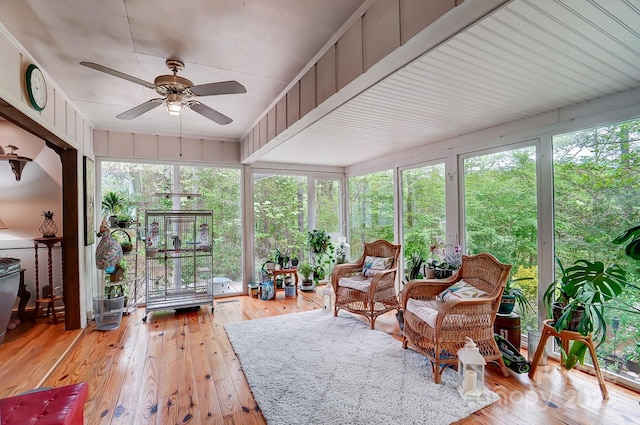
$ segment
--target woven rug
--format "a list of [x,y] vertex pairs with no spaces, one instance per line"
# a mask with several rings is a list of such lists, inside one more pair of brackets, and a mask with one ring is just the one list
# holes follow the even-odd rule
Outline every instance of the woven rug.
[[497,393],[486,390],[484,401],[463,401],[456,390],[457,374],[450,368],[444,372],[442,385],[434,385],[430,366],[426,358],[410,350],[403,350],[399,341],[381,331],[370,330],[368,325],[346,312],[340,312],[338,317],[318,310],[223,325],[241,364],[257,403],[269,425],[302,424],[371,424],[450,424],[498,400]]

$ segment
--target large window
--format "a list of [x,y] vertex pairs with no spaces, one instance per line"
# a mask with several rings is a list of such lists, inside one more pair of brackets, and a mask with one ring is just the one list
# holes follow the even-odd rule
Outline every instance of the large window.
[[255,264],[256,276],[259,276],[259,271],[263,263],[270,259],[274,259],[277,252],[291,257],[295,255],[299,260],[306,259],[308,254],[307,243],[308,222],[307,211],[307,177],[302,176],[256,174],[254,176],[255,257]]
[[336,179],[322,178],[317,178],[315,181],[315,219],[316,221],[315,228],[326,232],[332,235],[341,235],[340,210],[340,180]]
[[402,211],[403,241],[405,264],[416,254],[426,261],[431,257],[430,247],[442,243],[445,239],[446,229],[445,190],[445,175],[444,164],[436,164],[402,171]]
[[505,152],[488,154],[464,159],[464,181],[465,241],[466,253],[471,254],[489,252],[502,262],[512,265],[512,278],[531,278],[531,280],[520,280],[519,285],[524,291],[534,310],[520,311],[523,330],[527,325],[537,329],[537,315],[538,283],[537,262],[538,254],[536,168],[536,147],[526,147]]
[[363,243],[383,239],[390,241],[394,241],[394,217],[393,196],[394,190],[393,171],[388,170],[380,172],[349,178],[349,215],[351,259],[357,259],[363,253]]
[[[554,162],[554,199],[555,253],[565,267],[571,265],[577,260],[601,261],[606,264],[616,263],[626,270],[628,281],[637,285],[639,280],[638,263],[625,255],[623,246],[612,244],[612,240],[629,228],[640,225],[640,121],[629,121],[557,136],[553,140]],[[640,355],[640,331],[637,312],[629,312],[623,303],[637,307],[640,302],[640,294],[637,289],[628,288],[618,302],[606,308],[605,319],[608,325],[606,341],[597,349],[601,367],[639,382],[638,378]]]
[[182,209],[197,209],[212,210],[213,214],[212,243],[213,253],[214,295],[239,293],[243,291],[242,257],[241,192],[241,174],[240,169],[203,167],[180,167],[180,187],[182,193],[195,193],[203,196],[190,198],[181,198]]
[[[145,211],[151,209],[169,210],[176,209],[200,209],[213,210],[213,256],[215,281],[213,286],[215,295],[229,295],[243,292],[241,226],[241,174],[240,169],[208,167],[194,167],[160,164],[110,162],[104,161],[101,168],[102,174],[101,190],[103,194],[114,191],[125,198],[124,210],[138,220],[141,230],[139,237],[143,234]],[[139,302],[144,301],[145,293],[143,274],[145,270],[144,258],[144,244],[139,244],[137,293]],[[158,193],[177,193],[195,194],[199,196],[158,196]],[[125,256],[125,263],[131,262],[132,256]],[[128,270],[134,264],[126,264]]]

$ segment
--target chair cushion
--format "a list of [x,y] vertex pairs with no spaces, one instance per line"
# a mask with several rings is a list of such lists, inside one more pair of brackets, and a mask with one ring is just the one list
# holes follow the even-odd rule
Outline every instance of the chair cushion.
[[340,278],[338,282],[338,286],[353,289],[364,292],[368,292],[371,284],[371,279],[363,276],[359,274],[351,276]]
[[363,277],[372,277],[379,271],[385,270],[391,268],[393,262],[393,258],[384,257],[380,257],[366,256],[363,266],[362,273]]
[[445,302],[453,297],[464,299],[469,299],[482,297],[488,293],[479,289],[470,284],[464,280],[460,280],[445,290],[440,293],[437,298],[441,301]]
[[406,309],[428,324],[432,327],[435,327],[437,316],[439,312],[440,307],[445,303],[438,300],[423,300],[409,299],[407,302]]

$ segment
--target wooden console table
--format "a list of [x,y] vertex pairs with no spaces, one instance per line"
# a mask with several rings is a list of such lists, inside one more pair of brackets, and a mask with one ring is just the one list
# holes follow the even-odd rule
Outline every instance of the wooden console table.
[[[47,317],[52,313],[53,323],[57,325],[58,322],[55,307],[55,301],[63,300],[63,296],[57,295],[54,294],[52,257],[52,247],[59,243],[62,247],[63,238],[61,237],[34,238],[35,258],[35,286],[36,290],[35,299],[35,310],[33,316],[33,322],[35,322],[38,316],[39,306],[41,304],[47,304]],[[48,297],[41,296],[39,284],[38,251],[39,245],[41,244],[47,246],[48,256],[48,282],[50,290],[50,293]]]
[[591,355],[596,376],[598,380],[603,399],[605,400],[609,399],[608,392],[605,383],[598,361],[594,345],[590,334],[585,336],[577,332],[564,330],[559,332],[554,328],[552,320],[548,319],[543,322],[543,328],[541,337],[528,375],[530,379],[534,378],[538,364],[543,355],[546,343],[549,337],[556,337],[561,340],[562,348],[566,354],[569,350],[569,341],[579,341],[586,345]]

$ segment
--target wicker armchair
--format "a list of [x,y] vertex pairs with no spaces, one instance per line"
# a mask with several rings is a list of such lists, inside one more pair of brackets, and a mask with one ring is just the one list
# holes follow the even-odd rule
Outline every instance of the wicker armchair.
[[[435,383],[440,384],[443,368],[458,364],[457,351],[465,345],[465,337],[470,337],[477,345],[487,362],[498,362],[505,377],[509,374],[494,338],[494,323],[499,303],[511,269],[511,265],[501,264],[492,254],[482,253],[474,256],[463,256],[461,266],[457,273],[446,279],[413,280],[406,284],[401,294],[403,312],[404,316],[403,346],[405,350],[409,341],[416,351],[426,356],[431,362]],[[437,299],[439,294],[461,280],[486,293],[476,298],[460,298],[451,295],[445,302]]]
[[[378,240],[371,243],[364,243],[364,252],[356,263],[340,264],[333,267],[331,281],[336,297],[334,313],[336,317],[339,309],[344,309],[350,312],[363,315],[369,319],[371,329],[374,329],[376,318],[380,315],[400,307],[395,284],[401,247],[384,240]],[[390,267],[376,272],[372,277],[366,277],[362,274],[366,256],[374,257],[393,258]]]

